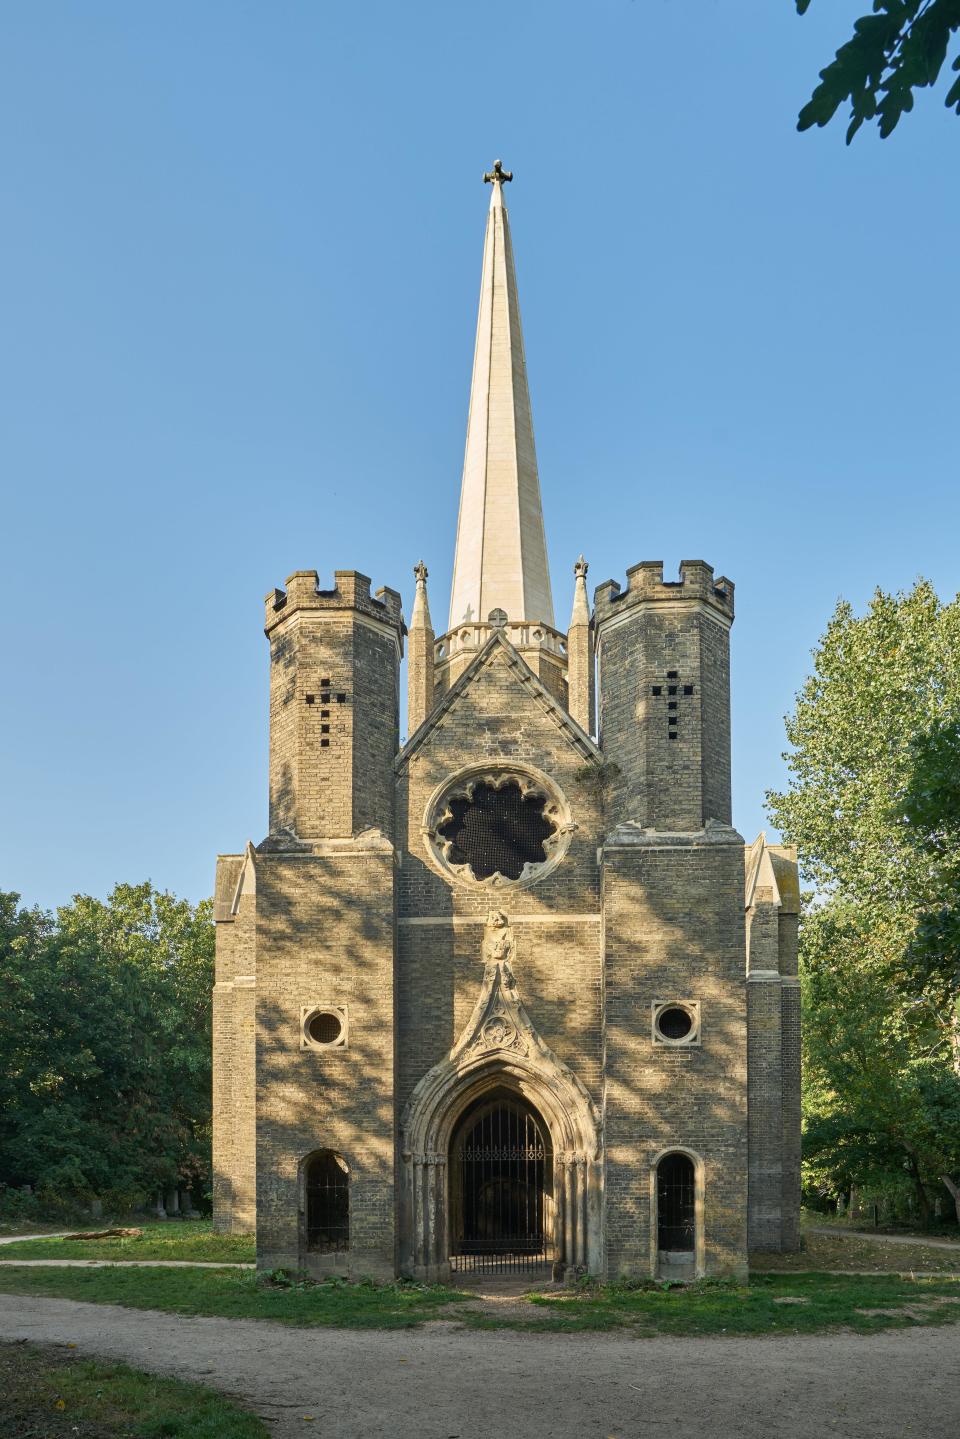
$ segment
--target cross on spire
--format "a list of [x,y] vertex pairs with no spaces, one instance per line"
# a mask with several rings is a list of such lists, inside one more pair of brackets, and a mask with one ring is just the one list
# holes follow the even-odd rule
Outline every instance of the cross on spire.
[[513,177],[512,172],[503,171],[502,161],[498,158],[494,163],[493,170],[484,174],[484,183],[492,183],[498,185],[502,185],[502,183],[512,181]]

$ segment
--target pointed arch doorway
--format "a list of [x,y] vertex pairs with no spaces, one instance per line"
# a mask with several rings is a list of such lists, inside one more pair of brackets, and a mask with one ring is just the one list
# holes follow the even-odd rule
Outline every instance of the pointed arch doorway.
[[484,975],[475,1009],[451,1051],[422,1075],[404,1105],[400,1120],[397,1264],[400,1274],[430,1282],[448,1282],[454,1270],[471,1267],[520,1268],[532,1261],[556,1264],[561,1271],[598,1272],[602,1265],[601,1215],[603,1174],[600,1113],[583,1083],[538,1034],[524,1006],[510,965],[500,952],[505,937],[512,942],[503,914],[490,927],[498,946],[491,956],[485,943]]
[[515,1091],[499,1088],[481,1095],[462,1112],[451,1137],[448,1163],[451,1249],[450,1260],[453,1272],[488,1271],[537,1271],[554,1258],[553,1150],[548,1127],[533,1105]]

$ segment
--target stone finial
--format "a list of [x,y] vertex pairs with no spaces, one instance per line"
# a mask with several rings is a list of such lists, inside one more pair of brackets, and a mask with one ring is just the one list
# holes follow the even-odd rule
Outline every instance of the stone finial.
[[505,171],[503,169],[501,160],[497,159],[494,163],[493,170],[484,174],[483,178],[485,183],[492,183],[496,185],[501,185],[505,182],[511,182],[513,178],[513,173]]
[[421,559],[413,568],[416,584],[409,629],[408,688],[408,736],[413,735],[424,722],[434,705],[435,674],[434,635],[428,601],[427,582],[428,570]]
[[429,629],[432,637],[432,623],[429,610],[426,582],[429,570],[421,559],[414,567],[413,573],[416,579],[416,588],[411,619],[411,629]]
[[590,609],[586,586],[586,577],[588,570],[588,564],[582,553],[574,565],[575,581],[575,588],[571,622],[571,629],[579,625],[590,625]]
[[593,734],[595,715],[595,665],[590,606],[586,585],[588,563],[581,553],[574,566],[575,586],[568,639],[568,706],[570,714],[588,734]]
[[496,629],[503,629],[506,625],[508,617],[506,612],[500,608],[495,608],[488,614],[488,621],[491,626]]

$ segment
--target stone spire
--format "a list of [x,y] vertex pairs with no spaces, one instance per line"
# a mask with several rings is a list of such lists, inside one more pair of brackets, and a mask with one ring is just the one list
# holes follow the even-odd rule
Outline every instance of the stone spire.
[[481,290],[451,598],[450,630],[465,622],[485,622],[492,609],[503,609],[511,622],[531,621],[555,625],[516,281],[507,208],[503,201],[503,184],[513,178],[498,161],[484,180],[493,184],[483,254]]
[[421,559],[414,569],[416,589],[408,635],[408,739],[428,717],[434,702],[434,636],[429,609],[426,583],[429,572]]

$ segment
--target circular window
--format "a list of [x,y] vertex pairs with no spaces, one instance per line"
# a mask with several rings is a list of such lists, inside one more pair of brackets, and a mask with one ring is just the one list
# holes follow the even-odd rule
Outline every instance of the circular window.
[[301,1049],[319,1049],[346,1048],[348,1039],[347,1026],[347,1008],[343,1006],[316,1004],[301,1008]]
[[334,1044],[342,1035],[342,1023],[339,1016],[330,1012],[315,1013],[308,1022],[307,1028],[310,1038],[319,1044],[327,1045]]
[[658,1017],[658,1027],[663,1037],[673,1040],[687,1038],[693,1026],[692,1018],[686,1010],[678,1007],[672,1007],[662,1011]]
[[699,1042],[699,1007],[698,1003],[660,1002],[654,1004],[653,1023],[653,1037],[656,1042],[673,1045],[695,1044]]
[[574,828],[564,798],[546,776],[512,769],[494,770],[477,768],[463,773],[436,792],[425,815],[424,833],[435,861],[450,876],[466,884],[490,886],[530,884],[547,874],[565,854]]

